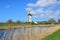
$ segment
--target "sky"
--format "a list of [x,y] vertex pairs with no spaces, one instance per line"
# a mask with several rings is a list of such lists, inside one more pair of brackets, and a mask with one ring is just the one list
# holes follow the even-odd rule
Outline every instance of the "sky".
[[5,22],[10,19],[12,19],[14,21],[20,20],[21,21],[27,21],[28,19],[28,12],[30,8],[30,12],[32,15],[32,21],[46,21],[52,18],[56,20],[60,19],[60,0],[0,0],[0,22]]

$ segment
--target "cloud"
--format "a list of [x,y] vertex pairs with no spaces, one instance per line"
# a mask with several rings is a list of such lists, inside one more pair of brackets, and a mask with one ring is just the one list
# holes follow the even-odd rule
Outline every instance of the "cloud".
[[35,10],[34,10],[31,8],[25,8],[28,12],[30,9],[30,13],[33,14],[43,13],[43,11],[44,13],[43,8],[39,8]]
[[36,12],[39,13],[43,13],[43,11],[44,13],[43,8],[40,8],[36,9]]
[[48,16],[51,18],[56,18],[53,16]]
[[37,12],[33,10],[32,9],[30,13],[33,15],[38,13]]
[[25,8],[25,10],[30,11],[33,9],[31,8]]
[[42,14],[41,13],[40,17],[44,17],[46,15]]
[[60,10],[57,10],[54,14],[49,16],[51,18],[55,18],[60,16]]
[[26,5],[29,6],[34,7],[36,5],[32,3],[30,3]]
[[6,5],[5,8],[10,8],[12,6],[10,5]]
[[[33,13],[34,17],[39,18],[55,18],[59,16],[60,16],[60,10],[56,9],[60,3],[60,0],[59,1],[55,0],[40,0],[36,1],[36,3],[28,3],[27,6],[32,8],[31,13],[32,15]],[[35,8],[35,9],[34,10],[34,8]],[[37,14],[38,14],[38,15],[37,16]]]
[[45,13],[50,14],[48,13],[52,13],[52,10],[46,10]]
[[28,3],[27,6],[36,7],[41,6],[42,7],[55,5],[58,3],[60,3],[60,1],[54,0],[39,0],[35,3]]
[[60,16],[60,10],[59,10],[55,12],[56,17],[57,16]]

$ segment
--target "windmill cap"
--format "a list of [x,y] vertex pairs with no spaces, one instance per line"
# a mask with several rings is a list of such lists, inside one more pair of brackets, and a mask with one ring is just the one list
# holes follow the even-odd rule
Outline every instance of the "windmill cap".
[[30,14],[29,12],[28,17],[29,15],[32,16],[31,12]]

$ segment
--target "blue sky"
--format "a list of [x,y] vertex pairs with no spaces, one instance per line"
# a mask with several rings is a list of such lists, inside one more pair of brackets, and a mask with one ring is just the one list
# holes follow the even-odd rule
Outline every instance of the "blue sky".
[[52,18],[56,19],[54,20],[60,19],[59,16],[60,18],[60,0],[0,0],[0,22],[5,22],[10,19],[12,19],[14,21],[20,20],[21,21],[27,21],[28,17],[27,14],[28,16],[28,11],[30,7],[31,9],[31,14],[33,15],[32,18],[33,21],[43,21],[46,20],[44,21],[51,19]]

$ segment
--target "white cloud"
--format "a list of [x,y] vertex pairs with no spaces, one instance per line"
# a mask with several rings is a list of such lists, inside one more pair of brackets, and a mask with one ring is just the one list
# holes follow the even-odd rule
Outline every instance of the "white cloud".
[[46,10],[45,13],[48,17],[53,11],[51,10]]
[[46,6],[47,6],[51,5],[56,4],[56,0],[38,0],[36,4],[38,6],[43,6],[41,7]]
[[38,13],[33,10],[31,12],[29,12],[33,15]]
[[49,16],[51,18],[55,18],[55,16],[51,16],[53,15]]
[[40,6],[43,7],[53,5],[55,5],[59,2],[60,3],[59,1],[55,0],[39,0],[35,3],[30,3],[26,5],[28,6],[35,7],[36,5],[36,7]]
[[43,18],[47,17],[43,14],[39,14],[41,15],[34,15],[35,18]]
[[41,13],[40,17],[44,17],[46,15],[42,14]]
[[30,11],[33,9],[31,8],[25,8],[25,10]]
[[34,18],[38,18],[39,17],[35,15]]
[[53,15],[48,16],[51,18],[55,18],[60,16],[60,10],[58,10],[53,14],[55,15]]
[[26,5],[29,6],[34,7],[36,5],[32,3],[30,3]]
[[43,8],[40,8],[36,9],[36,12],[39,13],[43,13],[43,11],[44,13]]
[[58,10],[55,12],[55,16],[60,16],[60,10]]
[[[60,16],[60,11],[58,10],[54,12],[54,8],[56,8],[57,5],[60,4],[60,1],[57,1],[57,0],[38,0],[36,3],[29,3],[27,4],[28,7],[31,7],[33,9],[31,10],[31,14],[35,14],[34,16],[37,18],[41,17],[40,18],[42,17],[43,18],[44,17],[44,18],[54,18],[58,16]],[[36,15],[36,14],[40,14],[40,15]],[[33,8],[36,8],[35,10]],[[46,7],[45,9],[44,7]],[[46,8],[47,8],[47,9]],[[42,14],[41,14],[42,13]]]

